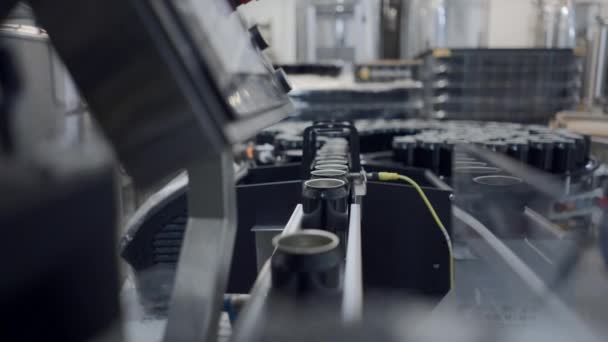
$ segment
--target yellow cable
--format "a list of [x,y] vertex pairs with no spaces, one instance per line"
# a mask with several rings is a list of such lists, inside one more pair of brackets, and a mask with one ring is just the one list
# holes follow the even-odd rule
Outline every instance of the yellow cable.
[[397,173],[383,172],[378,172],[378,179],[381,181],[389,181],[402,180],[406,182],[416,189],[432,216],[440,230],[443,234],[445,238],[448,247],[450,260],[449,262],[450,282],[450,288],[453,289],[454,285],[454,276],[453,253],[451,240],[447,231],[447,230],[443,224],[422,188],[412,179],[406,176]]

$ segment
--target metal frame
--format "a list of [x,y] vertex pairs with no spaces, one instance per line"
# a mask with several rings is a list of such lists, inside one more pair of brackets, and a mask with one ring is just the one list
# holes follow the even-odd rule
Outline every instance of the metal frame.
[[[62,0],[51,4],[44,1],[30,1],[37,19],[52,38],[53,46],[65,64],[103,131],[112,144],[122,164],[138,186],[151,186],[199,159],[202,145],[207,147],[203,153],[220,153],[227,145],[250,137],[254,132],[282,119],[293,110],[291,102],[270,70],[250,70],[246,73],[226,72],[228,76],[241,80],[252,80],[235,84],[235,92],[262,87],[266,95],[261,101],[242,102],[239,110],[229,103],[231,94],[224,93],[214,62],[223,55],[219,50],[200,48],[195,38],[217,33],[197,26],[193,32],[184,13],[177,13],[171,2],[137,0],[127,5],[122,1]],[[249,35],[244,28],[235,30],[238,47],[255,55],[259,52],[252,47]],[[216,8],[211,0],[197,1],[196,9],[206,6]],[[66,20],[63,15],[66,9],[79,14]],[[138,96],[130,96],[123,89],[138,89]],[[117,58],[105,58],[110,49]],[[193,1],[183,1],[179,4],[194,6]],[[163,163],[158,163],[158,155],[163,155]],[[92,70],[90,65],[99,65]]]
[[232,160],[230,151],[227,150],[220,154],[188,167],[189,181],[189,191],[188,202],[189,218],[186,233],[181,251],[164,341],[212,341],[216,340],[223,297],[226,288],[236,232],[236,202]]

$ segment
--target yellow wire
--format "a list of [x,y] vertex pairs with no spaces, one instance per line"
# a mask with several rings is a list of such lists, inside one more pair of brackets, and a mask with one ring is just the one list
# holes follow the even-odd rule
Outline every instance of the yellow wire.
[[447,231],[447,230],[443,224],[422,188],[412,179],[406,176],[397,173],[385,172],[378,172],[378,179],[382,181],[389,181],[402,180],[406,182],[416,189],[432,216],[440,230],[443,234],[445,238],[448,247],[450,260],[449,261],[450,283],[450,288],[453,289],[454,285],[454,276],[453,253],[451,240]]

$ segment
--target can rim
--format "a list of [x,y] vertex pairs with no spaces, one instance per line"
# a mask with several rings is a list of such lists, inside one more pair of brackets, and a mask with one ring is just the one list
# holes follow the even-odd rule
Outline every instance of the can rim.
[[346,176],[347,172],[343,170],[331,169],[323,169],[319,170],[315,170],[311,171],[311,175],[315,176],[331,178],[338,177],[342,177]]
[[320,165],[316,165],[315,168],[315,169],[319,170],[328,169],[341,170],[346,171],[348,170],[348,166],[347,165],[339,164],[324,164]]
[[524,183],[522,179],[517,177],[504,175],[490,175],[488,176],[482,176],[476,177],[472,180],[478,184],[496,187],[505,187],[517,185]]
[[317,189],[334,189],[342,187],[346,185],[346,184],[343,180],[332,178],[321,178],[317,179],[314,179],[304,182],[304,186],[307,187]]
[[454,170],[456,172],[468,173],[473,174],[494,173],[498,173],[501,172],[501,169],[495,167],[481,166],[463,166],[459,167],[455,167]]
[[283,235],[279,235],[273,238],[273,246],[277,248],[277,250],[291,254],[308,255],[318,254],[328,252],[336,248],[339,244],[339,238],[334,234],[323,230],[315,229],[306,229],[291,234]]

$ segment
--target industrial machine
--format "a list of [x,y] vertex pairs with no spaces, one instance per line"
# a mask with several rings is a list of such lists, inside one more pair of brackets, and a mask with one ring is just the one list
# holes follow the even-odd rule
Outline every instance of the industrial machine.
[[[262,53],[267,45],[257,28],[245,26],[233,7],[240,2],[219,0],[144,1],[30,0],[33,18],[13,22],[3,30],[52,43],[53,55],[63,62],[82,98],[77,107],[95,122],[91,131],[73,140],[30,132],[27,125],[13,125],[37,73],[24,73],[16,56],[26,55],[29,48],[0,41],[0,135],[2,144],[0,225],[5,243],[0,255],[7,265],[0,284],[3,330],[9,340],[111,341],[487,341],[567,340],[602,341],[604,336],[605,290],[606,245],[599,244],[608,225],[596,215],[606,207],[606,199],[594,176],[600,165],[591,154],[588,136],[538,125],[474,121],[436,121],[402,114],[407,101],[393,102],[393,98],[430,89],[410,77],[420,72],[450,75],[470,50],[432,51],[425,62],[360,64],[348,75],[361,78],[356,86],[329,93],[318,106],[324,89],[294,89],[282,68],[275,68]],[[119,175],[127,173],[141,189],[158,189],[128,219],[120,220]],[[319,2],[316,14],[345,16],[363,3],[345,0],[342,9]],[[0,19],[13,8],[14,1],[0,2]],[[335,115],[339,107],[359,97],[358,105],[342,108],[342,116]],[[576,59],[572,50],[558,52],[566,60]],[[27,149],[15,148],[18,138],[25,138]],[[483,63],[505,57],[495,51]],[[321,50],[317,54],[338,54],[347,50]],[[323,70],[336,77],[335,66]],[[464,75],[473,75],[469,70],[455,70]],[[44,109],[30,117],[46,116]],[[370,105],[382,95],[381,105]]]
[[[590,142],[586,137],[562,130],[551,130],[541,126],[475,122],[446,122],[395,119],[389,120],[358,120],[353,123],[336,122],[287,121],[260,132],[243,153],[244,168],[236,178],[238,218],[235,250],[226,298],[234,329],[233,340],[293,340],[294,320],[305,326],[315,324],[319,338],[341,338],[371,324],[386,332],[390,320],[375,322],[379,303],[407,301],[424,303],[413,315],[441,317],[437,312],[462,308],[458,312],[479,322],[492,322],[508,330],[511,325],[535,326],[539,316],[553,317],[566,313],[563,303],[548,310],[533,298],[548,296],[550,291],[537,284],[558,284],[565,266],[579,252],[578,241],[589,235],[594,208],[602,195],[593,179],[598,163],[588,152]],[[184,174],[155,195],[136,214],[122,243],[122,256],[134,268],[132,294],[142,311],[134,320],[162,322],[166,319],[186,228],[188,188]],[[232,303],[242,301],[242,293],[249,293],[246,307],[231,313]],[[584,336],[576,324],[568,336]],[[319,329],[318,316],[332,323]],[[313,270],[303,265],[319,265]],[[570,298],[566,293],[558,302]]]

